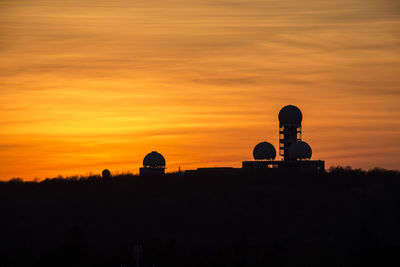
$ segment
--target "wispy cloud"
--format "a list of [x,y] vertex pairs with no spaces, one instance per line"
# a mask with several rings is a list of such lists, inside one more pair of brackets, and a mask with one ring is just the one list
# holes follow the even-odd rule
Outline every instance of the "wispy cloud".
[[[400,166],[396,149],[386,152],[388,147],[397,147],[399,133],[400,67],[400,3],[393,0],[318,0],[302,1],[242,0],[222,1],[200,0],[116,0],[53,1],[43,0],[0,1],[0,128],[2,139],[0,155],[8,155],[0,164],[0,177],[50,175],[56,169],[69,174],[102,167],[108,161],[116,168],[124,169],[130,156],[132,170],[137,168],[144,154],[154,146],[164,150],[169,157],[170,168],[204,166],[216,162],[240,165],[240,157],[247,157],[252,146],[262,139],[277,143],[277,113],[284,104],[297,104],[305,114],[304,137],[312,143],[315,154],[332,165],[343,162],[338,155],[348,160],[348,164],[368,168],[371,163],[371,156],[363,156],[364,149],[359,147],[350,152],[351,142],[367,145],[375,152],[375,159],[382,167],[393,168]],[[21,155],[21,143],[26,147],[28,155]],[[19,167],[27,160],[31,161],[23,170]],[[326,145],[331,142],[335,148]],[[87,163],[78,165],[84,159]]]

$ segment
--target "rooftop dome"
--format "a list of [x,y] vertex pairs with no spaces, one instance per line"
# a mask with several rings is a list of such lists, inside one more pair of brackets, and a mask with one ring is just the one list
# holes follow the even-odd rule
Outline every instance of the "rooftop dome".
[[143,166],[145,167],[160,168],[164,168],[166,164],[166,162],[163,156],[159,153],[155,151],[152,151],[152,152],[146,155],[143,161]]
[[290,158],[295,159],[310,159],[312,155],[312,150],[310,146],[306,142],[302,141],[298,141],[290,146],[289,150],[289,154]]
[[280,124],[284,125],[287,124],[297,125],[301,124],[302,118],[302,113],[299,108],[293,105],[287,105],[280,110],[278,117]]
[[273,145],[268,142],[261,142],[255,146],[253,152],[253,156],[255,160],[266,160],[275,159],[276,155],[276,151]]
[[104,169],[102,172],[102,176],[103,178],[107,178],[111,177],[111,173],[108,169]]

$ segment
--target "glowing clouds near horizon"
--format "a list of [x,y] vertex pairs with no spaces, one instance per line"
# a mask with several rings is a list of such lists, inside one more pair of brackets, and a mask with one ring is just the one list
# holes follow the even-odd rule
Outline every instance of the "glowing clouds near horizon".
[[0,1],[0,57],[0,180],[15,177],[29,178],[63,175],[84,174],[107,167],[113,170],[137,172],[144,155],[155,146],[167,157],[169,170],[214,166],[240,166],[241,161],[251,158],[249,150],[257,140],[267,140],[278,148],[276,113],[286,103],[298,103],[306,119],[303,124],[309,142],[313,147],[313,159],[326,159],[328,165],[348,165],[366,168],[376,167],[399,168],[400,164],[400,105],[400,33],[399,3],[392,1],[333,0],[329,1],[244,1],[218,2],[194,0],[150,1],[28,1]]

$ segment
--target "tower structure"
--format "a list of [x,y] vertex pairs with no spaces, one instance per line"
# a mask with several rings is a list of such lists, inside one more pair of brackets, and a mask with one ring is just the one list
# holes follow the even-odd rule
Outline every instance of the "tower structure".
[[282,156],[284,161],[292,160],[296,160],[295,155],[291,155],[290,151],[290,147],[294,144],[302,139],[302,127],[301,129],[302,115],[300,109],[295,106],[291,105],[287,105],[281,109],[278,116],[279,122],[279,155]]
[[320,160],[311,160],[312,152],[311,146],[302,140],[302,113],[299,108],[293,105],[287,105],[281,109],[278,116],[279,122],[279,155],[282,156],[282,160],[274,160],[276,153],[274,146],[267,142],[260,143],[254,148],[253,153],[254,161],[242,161],[242,168],[251,171],[262,171],[264,170],[273,171],[273,169],[279,169],[301,171],[324,171],[325,167],[325,162]]

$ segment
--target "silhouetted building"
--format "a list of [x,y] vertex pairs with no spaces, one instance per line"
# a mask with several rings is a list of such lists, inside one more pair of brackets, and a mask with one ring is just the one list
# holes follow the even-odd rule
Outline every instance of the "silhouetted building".
[[276,153],[272,144],[265,142],[260,143],[254,148],[253,153],[254,161],[242,161],[242,168],[248,170],[252,169],[255,170],[282,169],[306,171],[325,171],[325,162],[320,160],[315,161],[311,160],[312,152],[311,146],[302,140],[302,128],[301,124],[303,115],[298,107],[291,105],[287,105],[281,109],[278,116],[279,122],[279,153],[284,159],[280,161],[274,161]]
[[165,173],[165,169],[166,163],[165,159],[161,154],[156,151],[152,151],[152,152],[146,155],[143,161],[143,167],[140,168],[140,174],[141,176],[150,175],[161,175]]
[[[240,173],[244,171],[258,171],[265,172],[278,171],[283,169],[287,170],[302,171],[325,171],[325,162],[320,160],[311,160],[312,152],[311,146],[302,140],[302,124],[303,115],[299,108],[293,105],[287,105],[281,109],[278,115],[279,123],[279,155],[282,156],[282,160],[275,160],[277,152],[275,148],[271,143],[264,141],[256,145],[253,150],[253,156],[254,160],[250,161],[242,161],[242,169],[227,167],[199,168],[195,170],[188,170],[184,173],[203,174],[233,174]],[[160,175],[165,173],[165,158],[159,153],[154,151],[145,156],[143,162],[143,166],[140,170],[140,175]]]
[[289,148],[290,146],[298,141],[301,141],[302,137],[302,127],[301,129],[302,115],[300,109],[295,106],[291,105],[286,105],[288,106],[283,107],[279,113],[278,117],[279,121],[279,155],[284,157],[282,158],[285,160],[295,159],[290,157]]

